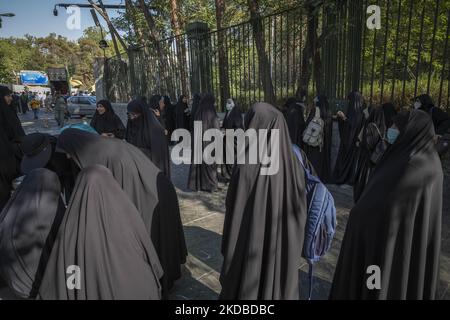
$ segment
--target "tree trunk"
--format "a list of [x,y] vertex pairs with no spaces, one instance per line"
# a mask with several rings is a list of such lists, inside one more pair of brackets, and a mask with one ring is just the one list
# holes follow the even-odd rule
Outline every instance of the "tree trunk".
[[228,58],[225,45],[224,32],[219,30],[223,28],[222,22],[224,13],[226,8],[224,0],[215,0],[216,14],[216,22],[218,31],[217,36],[219,45],[218,48],[219,70],[220,92],[220,109],[223,110],[223,106],[226,100],[226,99],[230,98],[230,89],[228,71]]
[[144,14],[144,16],[148,26],[150,39],[154,46],[156,50],[158,57],[159,64],[158,68],[160,77],[164,79],[166,85],[165,89],[169,92],[160,92],[163,94],[171,93],[174,91],[171,84],[169,77],[164,73],[169,72],[167,62],[165,58],[167,56],[161,45],[159,33],[156,28],[156,24],[153,18],[150,13],[147,5],[144,0],[139,0],[140,7]]
[[259,5],[258,0],[248,0],[248,5],[251,16],[251,22],[253,31],[253,35],[257,50],[259,62],[259,72],[263,88],[264,93],[265,101],[273,104],[276,102],[276,98],[270,72],[270,67],[269,60],[266,54],[265,49],[265,45],[264,32],[261,17],[259,11]]
[[177,0],[170,0],[171,10],[171,20],[172,28],[176,37],[177,57],[178,67],[181,72],[181,88],[182,94],[187,94],[188,90],[186,65],[186,49],[185,44],[183,40],[180,36],[182,34],[180,25],[178,7]]
[[305,47],[302,54],[301,69],[299,83],[296,94],[297,98],[302,98],[302,95],[308,92],[308,86],[314,69],[314,78],[317,93],[322,93],[322,83],[321,79],[322,75],[322,66],[320,52],[320,46],[317,32],[319,21],[317,14],[315,12],[316,8],[314,4],[308,3],[306,4],[307,14],[307,33]]

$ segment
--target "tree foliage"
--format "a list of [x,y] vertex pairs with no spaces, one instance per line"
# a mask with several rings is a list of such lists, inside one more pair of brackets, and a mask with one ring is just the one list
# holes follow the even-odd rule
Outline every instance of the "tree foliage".
[[[49,67],[56,67],[67,66],[70,74],[75,79],[81,81],[86,89],[90,88],[94,84],[93,71],[93,67],[94,57],[103,57],[103,51],[98,44],[102,37],[99,29],[95,27],[90,27],[84,30],[84,35],[76,41],[71,41],[66,38],[53,33],[45,37],[35,37],[28,35],[23,38],[0,38],[0,83],[16,83],[18,74],[22,70],[37,70],[44,71]],[[112,44],[110,42],[105,54],[108,56],[113,56]]]

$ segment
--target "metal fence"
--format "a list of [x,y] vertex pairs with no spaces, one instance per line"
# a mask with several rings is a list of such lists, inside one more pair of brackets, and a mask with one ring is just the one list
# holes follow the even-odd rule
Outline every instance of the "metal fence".
[[[254,30],[255,24],[250,21],[211,33],[203,23],[191,24],[183,35],[163,40],[156,44],[128,50],[128,59],[123,61],[113,58],[107,60],[105,73],[109,98],[115,101],[126,101],[133,95],[168,94],[173,100],[182,94],[210,92],[216,96],[219,108],[223,108],[225,98],[231,96],[245,109],[254,102],[272,99],[278,104],[298,92],[301,76],[305,69],[304,55],[307,43],[308,19],[306,8],[297,7],[261,18],[260,29],[262,37],[256,40]],[[319,54],[309,61],[311,75],[307,88],[310,96],[320,93],[326,94],[332,101],[344,100],[349,91],[360,90],[370,105],[390,101],[402,106],[408,104],[410,99],[420,93],[430,93],[438,106],[450,108],[450,83],[449,40],[450,0],[379,0],[375,3],[381,7],[381,29],[370,30],[365,23],[370,14],[366,13],[367,7],[375,2],[366,0],[337,0],[323,8],[318,14],[318,39],[316,43]],[[267,82],[270,82],[274,97],[268,97]]]

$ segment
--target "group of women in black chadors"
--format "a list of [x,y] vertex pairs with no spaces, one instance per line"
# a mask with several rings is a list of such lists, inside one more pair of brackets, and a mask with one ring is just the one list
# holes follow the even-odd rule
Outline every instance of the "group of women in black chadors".
[[[130,119],[126,129],[107,100],[99,101],[97,111],[90,123],[101,135],[80,129],[66,128],[57,137],[39,133],[16,136],[11,135],[22,128],[20,122],[14,122],[18,127],[14,130],[2,125],[8,121],[10,91],[4,90],[2,94],[1,161],[9,166],[2,166],[2,195],[4,199],[0,216],[0,288],[7,286],[13,298],[56,299],[167,299],[175,281],[181,277],[182,266],[186,261],[187,251],[177,195],[169,176],[168,166],[162,166],[169,158],[159,141],[145,140],[150,136],[138,131]],[[134,100],[129,103],[129,110],[142,111],[142,125],[156,135],[161,127],[151,111],[139,101]],[[13,179],[22,175],[22,181],[16,188]],[[17,153],[4,152],[6,148]],[[162,133],[160,140],[166,140]],[[74,279],[71,287],[69,279]]]
[[[264,102],[253,104],[243,116],[233,99],[227,100],[223,129],[279,130],[279,170],[273,175],[260,175],[263,163],[224,165],[208,164],[191,164],[188,185],[191,190],[213,191],[217,189],[218,171],[228,182],[222,244],[221,299],[299,299],[299,268],[302,264],[302,251],[308,210],[305,173],[293,151],[292,144],[298,145],[306,155],[313,172],[325,183],[354,185],[355,204],[350,213],[330,293],[330,299],[434,299],[438,280],[441,230],[443,174],[439,156],[435,149],[436,133],[445,134],[450,123],[441,109],[429,105],[429,96],[418,96],[411,111],[400,112],[391,104],[367,108],[360,93],[352,92],[348,98],[348,109],[334,115],[325,96],[318,95],[309,109],[305,99],[289,99],[282,110]],[[15,152],[1,152],[2,162],[8,159],[9,167],[2,167],[1,177],[6,191],[20,170],[27,176],[10,198],[5,194],[6,204],[0,216],[0,277],[17,295],[27,298],[56,299],[153,299],[166,298],[186,259],[187,253],[176,192],[170,179],[169,133],[178,128],[194,132],[196,121],[202,122],[202,131],[219,126],[214,96],[205,94],[194,96],[191,108],[182,97],[175,108],[167,97],[137,98],[128,104],[128,122],[125,130],[115,115],[101,118],[106,112],[115,113],[107,102],[91,122],[99,135],[76,129],[66,129],[57,137],[36,134],[18,137],[2,127],[2,144]],[[377,265],[381,270],[381,290],[370,290],[367,286],[367,267]],[[71,266],[81,266],[80,290],[69,289],[66,282]],[[341,140],[334,167],[332,153],[333,138]],[[7,108],[7,93],[1,96],[2,108]],[[333,136],[333,125],[337,122],[340,137]],[[252,149],[245,146],[245,160]],[[320,136],[315,135],[312,128],[319,128]],[[201,150],[209,145],[204,141]]]
[[[440,137],[449,134],[450,118],[443,110],[435,106],[427,93],[414,98],[411,106],[400,110],[390,102],[377,106],[367,106],[361,93],[355,91],[348,95],[346,111],[342,110],[333,115],[326,97],[322,96],[315,97],[312,107],[307,107],[304,99],[289,99],[284,108],[292,142],[303,148],[321,180],[326,183],[353,186],[354,205],[349,216],[330,293],[330,299],[435,299],[438,281],[441,234],[443,183],[442,164],[438,153],[437,142]],[[319,147],[309,145],[304,134],[318,112],[321,116],[322,124],[321,134],[323,138]],[[368,270],[372,266],[378,266],[381,271],[381,289],[373,290],[367,286]],[[333,167],[332,145],[338,145],[337,156]],[[336,130],[337,134],[333,136],[333,125],[337,121]],[[306,122],[304,115],[309,113]]]

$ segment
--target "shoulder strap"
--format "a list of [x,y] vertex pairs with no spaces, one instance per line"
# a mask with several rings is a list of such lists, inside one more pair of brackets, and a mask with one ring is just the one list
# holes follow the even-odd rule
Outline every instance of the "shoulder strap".
[[305,169],[305,168],[302,155],[300,149],[297,145],[293,144],[293,149],[296,156],[300,162],[303,168]]
[[377,123],[372,122],[371,123],[376,129],[381,139],[383,139],[383,136],[382,136],[380,131],[377,125],[375,124]]
[[319,107],[316,107],[315,110],[315,114],[314,118],[321,118],[321,112]]

